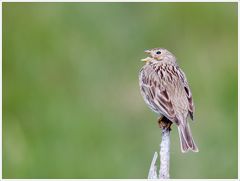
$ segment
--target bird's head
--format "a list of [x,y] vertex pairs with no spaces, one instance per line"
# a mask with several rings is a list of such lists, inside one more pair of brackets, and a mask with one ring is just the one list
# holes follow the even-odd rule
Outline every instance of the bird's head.
[[170,52],[166,49],[164,48],[152,48],[154,49],[146,50],[145,49],[145,53],[146,53],[150,56],[144,59],[141,60],[145,62],[154,61],[160,61],[164,60],[175,61],[175,56]]

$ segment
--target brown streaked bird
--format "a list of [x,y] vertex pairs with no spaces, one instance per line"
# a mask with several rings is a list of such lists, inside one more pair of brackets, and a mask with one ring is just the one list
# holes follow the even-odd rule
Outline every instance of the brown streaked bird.
[[167,50],[163,48],[156,48],[144,51],[150,56],[141,60],[147,63],[141,69],[139,74],[139,78],[140,90],[146,104],[155,112],[159,115],[159,126],[164,129],[170,129],[171,124],[174,123],[177,125],[180,139],[180,143],[182,152],[186,152],[189,150],[191,150],[198,153],[198,149],[193,139],[188,121],[187,120],[189,115],[193,121],[194,106],[191,91],[188,84],[186,77],[184,73],[179,67],[173,54]]

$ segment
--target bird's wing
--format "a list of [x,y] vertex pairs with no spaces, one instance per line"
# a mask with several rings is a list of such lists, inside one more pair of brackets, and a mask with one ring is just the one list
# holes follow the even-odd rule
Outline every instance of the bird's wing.
[[192,120],[193,120],[193,116],[195,109],[194,105],[191,91],[189,86],[188,83],[187,79],[184,72],[178,67],[177,66],[177,70],[179,71],[180,80],[182,81],[184,88],[188,101],[188,106],[189,114]]
[[146,103],[156,112],[157,112],[163,115],[172,121],[176,120],[175,119],[176,113],[175,113],[171,99],[169,96],[168,92],[164,83],[165,82],[161,80],[159,75],[158,74],[151,65],[146,65],[141,69],[140,74],[140,81],[139,79],[142,94]]

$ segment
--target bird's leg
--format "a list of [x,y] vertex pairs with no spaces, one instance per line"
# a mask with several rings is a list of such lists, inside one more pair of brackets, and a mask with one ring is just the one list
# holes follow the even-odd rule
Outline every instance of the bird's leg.
[[166,129],[170,131],[171,131],[171,128],[172,122],[165,117],[163,116],[161,116],[158,120],[159,127],[162,129]]

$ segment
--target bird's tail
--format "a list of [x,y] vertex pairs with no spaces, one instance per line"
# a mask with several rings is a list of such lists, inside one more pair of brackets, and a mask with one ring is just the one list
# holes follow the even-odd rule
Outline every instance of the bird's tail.
[[199,151],[197,146],[194,141],[191,133],[190,127],[188,122],[185,123],[187,124],[182,125],[181,123],[178,127],[179,137],[180,138],[181,150],[183,153],[189,151],[187,150],[192,150],[193,152],[197,152]]

